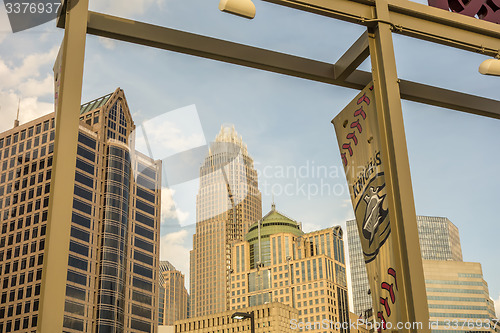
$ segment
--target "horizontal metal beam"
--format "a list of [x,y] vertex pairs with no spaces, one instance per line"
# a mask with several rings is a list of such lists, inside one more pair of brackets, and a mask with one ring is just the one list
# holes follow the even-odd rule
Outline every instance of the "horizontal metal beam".
[[491,56],[496,56],[500,50],[500,25],[460,14],[450,12],[437,8],[405,0],[389,0],[389,5],[391,21],[397,28],[393,32],[440,44],[473,52],[485,54]]
[[[213,38],[154,25],[130,20],[93,12],[89,12],[88,33],[95,35],[182,53],[244,66],[312,80],[327,83],[341,84],[341,82],[334,79],[334,65],[259,48]],[[353,88],[359,88],[346,83],[341,85]]]
[[[400,79],[399,81],[400,89],[400,94],[402,99],[420,103],[482,116],[493,118],[500,119],[500,101],[454,91],[437,87]],[[372,79],[371,73],[357,70],[353,74],[346,79],[351,85],[366,86]]]
[[335,64],[335,78],[339,80],[345,80],[352,72],[358,68],[358,67],[370,54],[368,39],[368,33],[365,31],[339,59]]
[[[90,34],[182,53],[282,74],[315,81],[361,90],[372,80],[371,73],[356,70],[345,80],[335,79],[336,65],[291,55],[191,33],[93,12],[89,12],[87,33]],[[400,84],[401,98],[408,100],[489,117],[500,119],[500,101],[493,100],[402,80]]]
[[[500,25],[444,10],[405,0],[389,0],[390,21],[393,26],[393,32],[469,51],[481,53],[494,57],[500,50]],[[363,0],[262,0],[264,1],[341,20],[366,26],[373,26],[376,22],[374,2]]]

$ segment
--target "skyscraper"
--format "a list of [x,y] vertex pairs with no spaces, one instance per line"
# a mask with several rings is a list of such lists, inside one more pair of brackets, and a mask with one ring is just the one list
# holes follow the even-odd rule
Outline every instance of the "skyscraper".
[[[462,261],[462,255],[458,228],[450,221],[447,218],[439,217],[417,216],[417,220],[422,259],[427,260],[449,260]],[[369,288],[368,279],[357,226],[356,220],[348,220],[346,224],[352,286],[353,306],[353,312],[359,315],[364,313],[364,311],[372,308],[372,300],[370,294],[368,294]]]
[[160,281],[160,302],[159,325],[174,325],[174,321],[181,320],[187,318],[188,302],[188,294],[185,287],[184,276],[180,271],[176,270],[174,266],[167,261],[161,261],[159,268],[161,277]]
[[[489,298],[488,286],[482,275],[481,264],[477,263],[463,262],[458,228],[446,218],[436,217],[417,216],[419,236],[429,311],[432,332],[440,333],[445,331],[462,332],[494,332],[492,321],[495,317],[494,302]],[[354,306],[354,312],[359,315],[372,308],[372,302],[371,297],[368,293],[369,287],[356,221],[352,220],[347,222],[348,241]]]
[[424,272],[430,319],[433,332],[449,331],[454,332],[498,332],[492,329],[494,325],[492,320],[496,319],[494,304],[489,295],[488,285],[483,277],[481,264],[461,261],[423,260]]
[[200,185],[196,200],[196,231],[193,237],[193,249],[190,253],[190,316],[195,317],[229,310],[230,274],[232,255],[232,242],[242,240],[248,229],[249,225],[260,219],[262,214],[261,199],[261,194],[258,188],[257,174],[246,146],[233,127],[222,127],[211,147],[200,169]]
[[[134,126],[123,91],[118,90],[81,106],[72,215],[68,266],[65,311],[63,324],[66,332],[156,332],[157,323],[156,274],[158,266],[159,208],[161,164],[134,150],[133,135]],[[38,308],[41,283],[52,163],[54,132],[54,112],[0,134],[1,173],[0,178],[1,235],[0,240],[0,280],[2,284],[0,304],[0,332],[35,332],[38,320]]]
[[[278,212],[273,204],[271,211],[259,221],[252,225],[244,240],[233,245],[233,261],[231,279],[231,308],[236,310],[273,302],[283,303],[298,310],[297,328],[309,324],[312,332],[348,332],[348,327],[334,326],[349,322],[349,316],[346,275],[344,256],[342,231],[340,227],[336,227],[305,233],[301,229],[301,224]],[[326,321],[327,327],[322,326]]]

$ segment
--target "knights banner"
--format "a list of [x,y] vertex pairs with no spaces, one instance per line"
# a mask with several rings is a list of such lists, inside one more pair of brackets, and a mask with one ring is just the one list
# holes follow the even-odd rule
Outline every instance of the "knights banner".
[[380,332],[385,331],[397,330],[398,323],[401,323],[400,302],[398,298],[396,272],[391,233],[391,226],[388,210],[388,199],[386,199],[386,186],[384,172],[380,149],[380,140],[373,87],[372,82],[332,120],[336,134],[356,219],[370,287],[373,304],[374,328]]

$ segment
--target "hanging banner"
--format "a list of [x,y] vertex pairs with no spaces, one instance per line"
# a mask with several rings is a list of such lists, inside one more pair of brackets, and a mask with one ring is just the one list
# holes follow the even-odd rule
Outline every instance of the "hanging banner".
[[391,226],[388,211],[388,200],[386,200],[386,189],[384,173],[380,149],[380,140],[373,87],[371,82],[367,87],[332,120],[336,132],[338,143],[354,209],[368,276],[373,304],[374,324],[379,332],[397,330],[397,325],[402,322],[401,318],[395,262],[393,251],[391,232]]

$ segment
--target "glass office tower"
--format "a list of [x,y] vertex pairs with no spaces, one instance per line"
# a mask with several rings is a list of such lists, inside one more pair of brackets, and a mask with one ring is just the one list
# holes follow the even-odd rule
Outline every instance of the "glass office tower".
[[[156,332],[158,323],[157,284],[160,200],[161,162],[152,160],[134,149],[133,123],[123,91],[118,90],[81,106],[77,153],[73,207],[69,252],[64,323],[64,332]],[[0,249],[0,279],[2,286],[0,305],[0,332],[36,332],[44,250],[54,142],[54,112],[0,134],[0,200],[1,222]]]
[[200,185],[196,200],[196,232],[193,236],[193,249],[190,253],[190,316],[194,317],[229,310],[230,275],[232,255],[231,246],[233,241],[242,240],[250,224],[256,222],[262,215],[261,194],[258,188],[257,172],[254,167],[253,162],[242,139],[236,132],[234,127],[223,126],[215,140],[210,146],[209,152],[200,169]]

